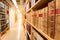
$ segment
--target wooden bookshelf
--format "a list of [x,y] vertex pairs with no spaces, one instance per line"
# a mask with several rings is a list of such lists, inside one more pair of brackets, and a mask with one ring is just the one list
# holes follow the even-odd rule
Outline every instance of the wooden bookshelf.
[[1,18],[3,19],[0,19],[1,20],[6,20],[6,18]]
[[32,11],[30,10],[35,10],[33,11],[40,9],[41,9],[47,6],[50,1],[53,1],[51,0],[39,0],[26,12]]
[[[6,33],[6,32],[9,28],[7,21],[8,18],[6,16],[7,14],[8,16],[7,11],[9,7],[10,6],[7,6],[8,3],[4,1],[3,3],[3,0],[1,2],[4,4],[0,4],[3,6],[0,6],[1,10],[2,9],[0,13],[0,17],[1,15],[0,19],[1,25],[0,23],[1,28],[0,26],[1,30],[1,36]],[[5,8],[6,8],[6,9],[5,10]],[[5,13],[5,11],[6,11],[6,12]]]
[[47,39],[50,40],[55,40],[53,39],[46,34],[41,30],[37,28],[31,23],[30,22],[26,20],[26,22],[29,22],[27,23],[32,24],[30,25],[34,28],[42,35]]
[[3,31],[1,32],[1,36],[10,28],[8,27]]

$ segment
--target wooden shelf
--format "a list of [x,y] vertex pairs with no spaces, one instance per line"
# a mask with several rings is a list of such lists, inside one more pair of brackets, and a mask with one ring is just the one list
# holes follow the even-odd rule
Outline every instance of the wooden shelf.
[[3,8],[4,10],[4,7],[0,6],[0,8]]
[[1,19],[0,20],[5,20],[7,19],[3,18]]
[[49,40],[54,40],[46,34],[41,30],[35,27],[33,24],[26,20],[26,22],[27,22],[32,25],[32,27],[36,29],[39,33]]
[[1,36],[10,28],[8,27],[3,31],[1,32]]
[[7,24],[2,24],[4,25],[0,25],[3,26]]
[[10,6],[10,5],[7,1],[3,0],[1,0],[2,2],[8,6]]
[[6,14],[4,12],[0,12],[0,14]]
[[27,13],[31,11],[31,8],[27,10]]
[[5,12],[0,12],[0,13],[4,13]]
[[4,23],[6,24],[2,24],[1,26],[8,24],[9,23]]
[[35,10],[33,11],[41,9],[47,6],[50,1],[53,1],[51,0],[40,0],[36,2],[27,12],[32,11],[30,10]]
[[31,39],[31,35],[28,33],[30,39]]
[[53,1],[51,0],[40,0],[36,2],[32,7],[33,10],[36,10],[41,9],[47,6],[50,1]]

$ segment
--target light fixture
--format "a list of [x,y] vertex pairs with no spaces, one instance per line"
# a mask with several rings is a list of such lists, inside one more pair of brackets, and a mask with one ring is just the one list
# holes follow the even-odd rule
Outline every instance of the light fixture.
[[21,13],[18,7],[16,0],[12,0],[12,1],[14,4],[19,14],[20,13]]
[[16,0],[12,0],[12,1],[16,7],[17,8],[18,8]]

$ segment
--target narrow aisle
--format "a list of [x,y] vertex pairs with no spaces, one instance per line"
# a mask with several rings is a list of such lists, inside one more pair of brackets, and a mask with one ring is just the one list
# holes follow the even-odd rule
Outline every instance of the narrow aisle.
[[10,28],[12,29],[8,31],[4,36],[3,38],[2,36],[2,40],[25,40],[26,39],[25,36],[24,29],[22,24],[19,23],[22,21],[18,20],[20,21],[16,21],[18,22],[12,26],[14,27]]

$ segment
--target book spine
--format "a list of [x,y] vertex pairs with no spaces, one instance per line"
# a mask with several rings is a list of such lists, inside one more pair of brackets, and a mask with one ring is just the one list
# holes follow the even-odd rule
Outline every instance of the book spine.
[[48,35],[52,38],[56,37],[55,36],[55,4],[54,0],[49,3],[48,4],[49,11],[48,14]]
[[55,34],[55,40],[60,40],[60,0],[56,0],[56,24],[55,24],[56,26],[55,29],[56,27],[55,31],[56,29]]

